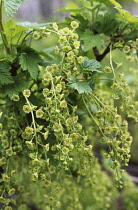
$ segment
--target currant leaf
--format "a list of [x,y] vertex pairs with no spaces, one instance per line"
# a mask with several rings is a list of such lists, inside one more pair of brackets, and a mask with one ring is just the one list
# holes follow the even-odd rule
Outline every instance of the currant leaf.
[[38,64],[41,60],[41,59],[38,53],[32,49],[31,48],[27,48],[20,54],[19,59],[19,63],[21,66],[21,67],[24,71],[28,70],[28,73],[29,71],[31,77],[36,80],[38,75],[39,68]]
[[102,42],[101,35],[94,35],[92,31],[88,29],[86,29],[84,33],[82,35],[80,39],[83,40],[84,44],[84,51],[86,51],[90,50],[94,47],[100,48],[102,46]]
[[14,81],[9,70],[10,69],[10,65],[0,62],[0,84],[5,85],[9,84],[13,84],[14,82]]
[[83,71],[87,71],[94,72],[102,73],[102,69],[101,64],[97,61],[93,59],[90,59],[86,57],[84,57],[83,61],[80,65],[82,66],[83,70]]
[[90,94],[92,90],[88,82],[86,81],[79,81],[76,77],[72,76],[70,76],[70,80],[69,85],[70,87],[77,90],[79,94],[84,94],[82,93],[89,94]]
[[7,16],[9,17],[13,16],[14,12],[15,14],[16,12],[20,6],[21,2],[23,2],[23,0],[4,0],[4,6]]
[[14,76],[13,77],[14,84],[12,84],[6,85],[4,89],[5,89],[5,94],[10,98],[14,95],[12,94],[17,94],[25,89],[29,88],[28,87],[27,83],[24,77],[24,75],[22,72],[21,74]]

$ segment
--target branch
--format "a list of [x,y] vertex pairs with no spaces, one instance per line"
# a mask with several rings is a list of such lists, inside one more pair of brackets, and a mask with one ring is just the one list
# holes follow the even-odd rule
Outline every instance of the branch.
[[106,55],[107,54],[110,52],[110,47],[111,43],[109,43],[109,44],[102,54],[99,54],[99,52],[97,48],[98,47],[95,47],[93,48],[94,54],[96,58],[96,60],[100,62]]
[[7,38],[5,34],[4,29],[2,22],[2,1],[0,1],[0,32],[4,46],[7,54],[10,54],[10,48],[8,47],[8,43]]

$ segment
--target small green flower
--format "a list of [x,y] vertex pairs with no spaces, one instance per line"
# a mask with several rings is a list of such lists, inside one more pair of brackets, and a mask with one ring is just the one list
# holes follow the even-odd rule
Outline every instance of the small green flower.
[[0,203],[5,203],[5,197],[4,199],[1,195],[0,197]]
[[75,55],[74,55],[73,51],[71,51],[67,53],[67,57],[72,59],[72,57],[73,59]]
[[20,192],[24,192],[25,191],[25,187],[21,185],[18,186],[18,191]]
[[79,23],[75,21],[72,21],[71,23],[71,27],[74,29],[78,28],[79,27]]
[[48,93],[49,93],[49,89],[48,88],[44,88],[43,91],[43,96],[46,97],[47,97]]
[[77,57],[77,59],[78,63],[82,63],[82,62],[84,58],[83,56],[81,56]]
[[78,116],[74,116],[76,117],[73,117],[73,122],[76,123],[78,122]]
[[14,194],[15,193],[15,189],[13,188],[9,190],[8,195],[10,196]]
[[106,126],[105,128],[104,126],[104,133],[107,134],[111,134],[113,130],[114,129],[110,126]]
[[49,143],[45,145],[45,149],[48,153],[50,146],[49,148]]
[[25,133],[29,135],[33,134],[34,131],[33,128],[28,126],[28,127],[25,128]]
[[67,126],[71,126],[73,121],[72,118],[67,118],[66,120],[66,124]]
[[8,139],[8,137],[6,133],[4,133],[1,137],[1,141],[4,142],[2,141],[7,141]]
[[23,111],[26,113],[30,113],[32,110],[30,106],[28,105],[24,105],[23,107]]
[[32,181],[36,182],[35,181],[38,179],[38,173],[36,172],[32,174]]
[[56,31],[58,31],[58,27],[57,23],[53,23],[52,28]]
[[80,45],[80,41],[75,41],[74,40],[73,45],[76,49],[79,49]]
[[67,41],[67,40],[66,36],[60,36],[59,39],[59,43],[62,44],[66,43]]
[[49,97],[48,97],[45,99],[48,105],[52,105],[52,99]]
[[76,72],[78,70],[77,67],[74,67],[73,70],[74,71]]
[[122,46],[124,43],[124,39],[120,38],[119,41],[119,42]]
[[47,66],[46,68],[46,72],[48,72],[52,71],[52,67],[51,66]]
[[6,210],[11,210],[14,209],[10,206],[7,206],[3,209]]
[[62,34],[66,36],[70,33],[70,31],[68,27],[66,27],[62,29]]
[[76,126],[79,132],[80,131],[82,130],[82,125],[80,123],[76,123],[75,127]]
[[14,94],[13,93],[12,100],[15,101],[19,101],[20,99],[18,95]]
[[78,49],[74,49],[73,51],[75,55],[78,55],[79,52]]
[[46,38],[48,38],[51,34],[51,32],[43,32],[43,36]]
[[3,126],[1,122],[0,125],[0,130],[2,130]]
[[68,146],[70,150],[73,150],[74,149],[74,145],[73,144],[69,144]]
[[27,89],[28,90],[24,90],[23,93],[23,95],[28,98],[31,94],[31,91]]
[[59,54],[60,49],[59,49],[57,45],[55,48],[55,54]]
[[13,154],[13,150],[10,148],[6,150],[6,155],[8,156],[12,156]]
[[17,135],[17,133],[15,129],[11,129],[10,132],[10,134],[14,137],[18,136]]
[[48,86],[49,84],[49,80],[43,79],[42,82],[44,86]]
[[2,147],[6,149],[7,148],[9,147],[9,143],[6,139],[5,141],[2,141]]
[[5,182],[9,182],[10,178],[7,174],[3,174],[2,176],[2,180]]
[[32,163],[34,166],[38,166],[40,163],[39,159],[35,158],[32,162]]
[[112,71],[111,67],[107,66],[105,67],[104,68],[104,72],[107,73],[111,73]]
[[137,51],[138,49],[138,45],[137,41],[135,45],[136,49]]
[[61,125],[57,123],[56,122],[53,126],[53,128],[55,132],[59,132],[62,131],[63,128],[62,125]]
[[1,166],[5,165],[7,161],[5,157],[2,157],[0,160],[0,166]]
[[68,154],[69,150],[67,147],[63,147],[62,150],[63,155],[64,154]]
[[60,102],[60,107],[62,108],[66,108],[67,106],[67,102],[64,100]]
[[70,35],[72,40],[75,41],[79,40],[77,39],[79,38],[77,33],[71,33]]
[[44,112],[40,109],[36,111],[36,117],[39,118],[43,118],[44,114]]
[[45,161],[47,166],[49,166],[49,158],[47,158],[46,161]]
[[41,35],[40,32],[34,32],[33,34],[33,38],[37,40],[40,39]]
[[27,141],[25,142],[27,146],[30,150],[34,150],[34,143],[31,142],[31,141]]
[[64,52],[69,52],[71,49],[72,48],[68,45],[64,46],[62,47],[64,48],[62,48]]
[[115,89],[119,88],[119,85],[117,83],[113,83],[111,87],[111,88]]
[[57,64],[52,64],[51,69],[52,67],[52,70],[56,72],[57,70],[58,72],[59,68]]
[[60,93],[62,90],[62,85],[61,84],[57,84],[56,88],[56,92]]
[[45,131],[47,132],[43,133],[45,141],[48,137],[49,133],[49,131]]
[[43,79],[49,81],[52,79],[52,75],[48,72],[43,75]]
[[46,26],[42,26],[44,27],[40,27],[40,30],[45,31],[47,29]]
[[125,47],[124,45],[123,52],[127,54],[130,52],[130,46],[126,45]]
[[50,166],[49,169],[50,174],[54,174],[56,170],[57,169],[53,166]]

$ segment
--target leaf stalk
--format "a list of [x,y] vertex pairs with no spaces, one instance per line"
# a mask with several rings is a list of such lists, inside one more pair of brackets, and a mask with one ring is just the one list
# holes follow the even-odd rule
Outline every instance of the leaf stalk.
[[0,32],[2,39],[5,49],[6,53],[9,54],[10,54],[10,49],[8,45],[8,41],[5,33],[2,21],[2,9],[3,1],[1,0],[0,3]]

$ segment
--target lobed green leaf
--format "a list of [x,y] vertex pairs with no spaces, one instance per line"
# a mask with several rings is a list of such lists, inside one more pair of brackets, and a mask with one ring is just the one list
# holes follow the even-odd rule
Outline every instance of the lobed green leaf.
[[16,12],[20,6],[21,2],[23,2],[23,0],[4,0],[4,6],[7,16],[9,17],[13,16],[14,12],[15,14]]
[[17,94],[25,89],[29,88],[28,87],[27,83],[24,77],[24,75],[22,72],[21,74],[17,74],[19,75],[13,76],[13,78],[14,84],[12,84],[6,85],[4,89],[5,89],[5,94],[10,98],[14,95],[12,94]]
[[94,59],[90,59],[86,57],[84,57],[84,59],[82,63],[80,64],[82,67],[84,71],[88,71],[102,73],[102,68],[100,62],[99,62]]
[[88,82],[86,81],[79,81],[76,77],[72,76],[70,76],[70,80],[69,85],[70,87],[77,90],[79,94],[85,94],[83,93],[87,94],[90,94],[92,90]]
[[102,45],[102,40],[100,35],[94,35],[92,31],[90,29],[86,29],[85,31],[80,38],[82,41],[83,39],[84,45],[84,51],[86,51],[90,50],[94,47],[100,48]]
[[0,62],[0,84],[5,85],[9,84],[13,84],[14,82],[14,81],[11,75],[10,70],[10,66],[11,65]]
[[19,63],[21,66],[21,67],[24,71],[28,70],[28,73],[29,71],[31,77],[36,80],[37,78],[38,73],[39,69],[39,66],[38,65],[41,60],[41,59],[38,53],[32,49],[31,48],[28,48],[24,49],[24,51],[22,51],[19,57]]

